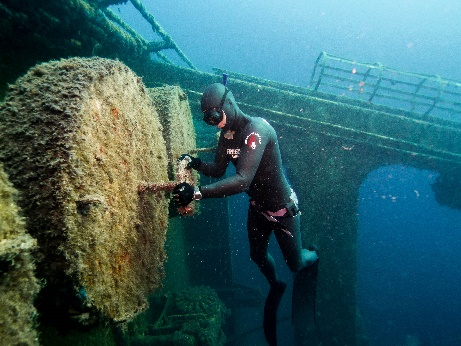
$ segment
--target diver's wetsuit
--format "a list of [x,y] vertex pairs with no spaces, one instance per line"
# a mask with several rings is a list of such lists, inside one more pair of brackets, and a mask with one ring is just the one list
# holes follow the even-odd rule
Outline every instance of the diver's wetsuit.
[[290,269],[296,272],[306,265],[302,260],[301,239],[299,225],[299,212],[289,213],[285,208],[293,198],[292,191],[283,172],[281,156],[277,138],[275,131],[269,123],[261,118],[238,117],[232,127],[236,131],[231,139],[226,138],[224,128],[221,134],[214,162],[202,162],[198,169],[202,174],[218,178],[224,175],[230,161],[236,166],[236,174],[232,176],[200,188],[203,198],[223,197],[243,192],[247,192],[250,198],[250,205],[248,217],[248,233],[250,244],[251,257],[257,264],[271,285],[278,281],[272,257],[267,252],[270,235],[274,231],[281,250]]

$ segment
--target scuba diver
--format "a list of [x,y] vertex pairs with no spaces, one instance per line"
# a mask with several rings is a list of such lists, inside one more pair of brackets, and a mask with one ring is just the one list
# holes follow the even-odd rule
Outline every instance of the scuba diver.
[[264,315],[264,330],[266,339],[270,345],[276,345],[276,331],[277,309],[287,284],[278,278],[273,257],[268,252],[269,241],[273,231],[286,263],[292,272],[297,273],[318,263],[318,257],[315,250],[303,249],[300,230],[300,213],[297,205],[298,201],[295,192],[291,188],[283,171],[281,155],[275,130],[267,121],[261,118],[248,116],[240,110],[231,91],[222,83],[215,83],[206,88],[201,99],[201,108],[204,115],[203,119],[209,126],[215,126],[221,130],[214,162],[204,162],[199,158],[184,153],[178,160],[189,160],[188,167],[196,170],[204,175],[218,178],[223,177],[230,161],[235,165],[237,171],[234,175],[205,186],[192,186],[186,183],[179,183],[172,192],[176,203],[184,207],[193,200],[224,197],[244,192],[249,195],[248,228],[248,235],[251,259],[256,263],[270,285],[270,290],[265,304]]

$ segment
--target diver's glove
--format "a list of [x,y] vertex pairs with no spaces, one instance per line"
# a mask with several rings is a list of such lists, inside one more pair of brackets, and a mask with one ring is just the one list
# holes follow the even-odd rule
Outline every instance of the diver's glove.
[[194,198],[194,187],[189,184],[185,182],[184,182],[177,185],[176,186],[173,190],[173,196],[175,203],[179,205],[180,206],[187,206]]
[[178,161],[186,160],[188,161],[187,168],[192,168],[197,170],[200,166],[201,164],[201,160],[202,159],[193,157],[188,154],[182,154],[178,159]]

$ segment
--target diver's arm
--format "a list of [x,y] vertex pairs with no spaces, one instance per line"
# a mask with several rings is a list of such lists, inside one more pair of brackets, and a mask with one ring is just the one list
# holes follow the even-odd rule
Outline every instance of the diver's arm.
[[218,178],[222,177],[225,173],[229,163],[229,159],[226,154],[226,149],[223,143],[224,138],[221,134],[221,136],[218,143],[218,147],[215,156],[214,162],[204,162],[202,161],[200,165],[197,169],[200,173],[204,175],[213,177]]
[[268,142],[267,135],[260,143],[259,142],[254,150],[248,145],[244,144],[240,151],[240,154],[236,168],[236,174],[212,184],[201,186],[200,189],[203,198],[214,198],[225,197],[247,191],[251,184],[260,164],[265,148]]

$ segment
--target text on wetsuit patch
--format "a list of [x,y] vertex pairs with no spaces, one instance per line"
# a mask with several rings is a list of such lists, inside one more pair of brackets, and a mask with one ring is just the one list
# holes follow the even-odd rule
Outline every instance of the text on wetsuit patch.
[[233,158],[238,158],[240,154],[240,148],[236,149],[227,149],[227,155],[229,155]]

